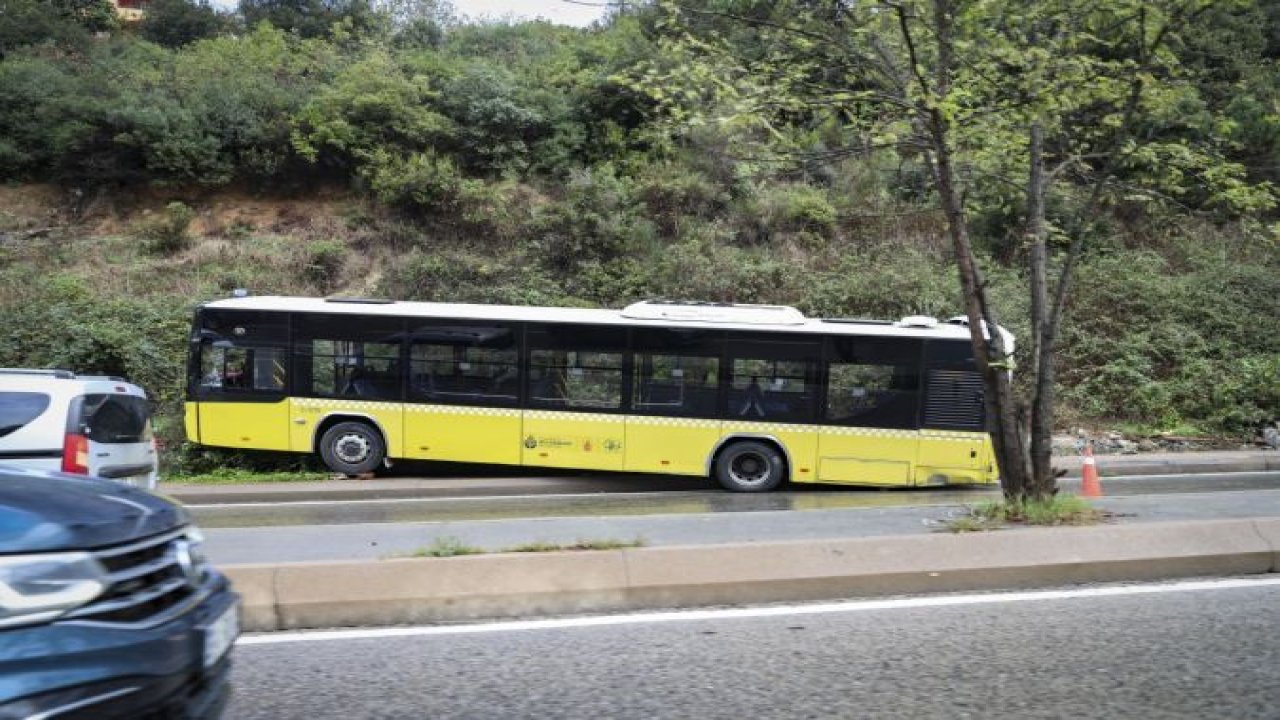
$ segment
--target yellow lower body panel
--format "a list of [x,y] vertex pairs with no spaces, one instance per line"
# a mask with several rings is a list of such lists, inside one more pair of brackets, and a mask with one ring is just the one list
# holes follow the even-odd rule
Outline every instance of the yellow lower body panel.
[[709,454],[721,436],[721,421],[713,420],[636,416],[628,416],[626,422],[625,469],[629,471],[697,475],[704,475]]
[[912,430],[900,430],[848,427],[825,427],[820,432],[818,481],[827,483],[886,486],[907,486],[913,484],[913,468],[917,458],[919,443],[919,432]]
[[920,432],[920,445],[917,464],[914,472],[916,485],[991,484],[999,480],[992,460],[992,450],[989,434],[983,433],[924,430]]
[[404,432],[405,442],[404,457],[415,459],[506,464],[521,464],[522,416],[521,410],[437,405],[406,405]]
[[620,471],[624,469],[625,445],[625,420],[623,415],[596,415],[584,413],[545,411],[525,411],[523,421],[522,461],[524,465]]
[[[290,450],[289,423],[289,400],[271,403],[200,402],[195,410],[199,432],[198,442],[205,445],[220,447],[284,451]],[[189,405],[188,424],[191,419]]]

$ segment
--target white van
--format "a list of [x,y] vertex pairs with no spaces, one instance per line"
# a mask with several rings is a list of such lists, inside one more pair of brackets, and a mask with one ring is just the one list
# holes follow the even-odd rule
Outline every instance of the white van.
[[13,465],[101,477],[150,490],[156,488],[158,457],[151,425],[150,407],[144,391],[137,386],[114,377],[80,376],[65,370],[0,369],[0,464]]

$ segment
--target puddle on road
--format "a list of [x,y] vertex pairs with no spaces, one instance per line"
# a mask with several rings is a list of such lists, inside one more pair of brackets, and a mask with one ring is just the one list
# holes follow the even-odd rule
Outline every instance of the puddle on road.
[[679,514],[860,509],[959,504],[996,496],[996,488],[944,490],[834,490],[820,489],[762,494],[736,494],[719,490],[688,492],[605,494],[586,497],[456,498],[416,499],[314,504],[286,504],[246,507],[224,507],[210,506],[190,508],[200,526],[212,528],[373,523],[443,522],[558,517],[668,515]]

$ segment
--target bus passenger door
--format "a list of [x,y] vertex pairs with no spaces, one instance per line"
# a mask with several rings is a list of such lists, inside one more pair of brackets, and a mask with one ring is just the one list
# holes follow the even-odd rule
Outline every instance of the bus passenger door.
[[522,419],[519,403],[519,376],[518,329],[511,324],[435,319],[412,320],[409,329],[407,396],[404,418],[406,458],[519,465]]
[[705,475],[707,459],[721,437],[723,422],[716,418],[719,388],[720,359],[711,353],[719,353],[719,346],[706,342],[705,334],[679,333],[650,330],[636,334],[639,344],[664,352],[636,352],[634,366],[635,381],[631,407],[634,414],[626,418],[625,470],[690,475]]
[[580,327],[547,323],[528,326],[526,338],[528,346],[527,403],[523,418],[522,461],[527,465],[619,471],[624,467],[625,417],[621,412],[624,406],[624,359],[628,336],[624,328]]
[[915,480],[914,470],[920,448],[919,415],[919,369],[921,346],[919,340],[858,337],[834,337],[828,346],[831,354],[823,413],[825,425],[820,432],[819,451],[819,480],[825,482],[887,486],[912,485]]

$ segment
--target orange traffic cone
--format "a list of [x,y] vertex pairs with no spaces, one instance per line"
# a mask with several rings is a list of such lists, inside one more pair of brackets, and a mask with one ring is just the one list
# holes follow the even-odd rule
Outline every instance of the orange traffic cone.
[[1102,490],[1096,464],[1091,445],[1090,443],[1083,450],[1084,455],[1082,467],[1081,497],[1102,497]]

